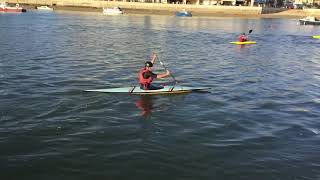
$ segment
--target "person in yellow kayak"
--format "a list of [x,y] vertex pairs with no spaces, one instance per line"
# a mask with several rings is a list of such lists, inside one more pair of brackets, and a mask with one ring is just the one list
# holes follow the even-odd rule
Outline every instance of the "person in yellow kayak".
[[161,89],[164,87],[154,86],[152,85],[152,81],[157,78],[158,79],[167,77],[170,75],[170,71],[168,70],[167,69],[165,73],[157,74],[156,74],[152,72],[154,65],[156,58],[157,60],[157,55],[155,54],[153,54],[151,61],[149,61],[145,62],[145,67],[139,71],[139,76],[140,88],[144,90],[152,90]]
[[248,41],[248,37],[244,34],[246,33],[241,33],[239,37],[239,42],[244,42]]

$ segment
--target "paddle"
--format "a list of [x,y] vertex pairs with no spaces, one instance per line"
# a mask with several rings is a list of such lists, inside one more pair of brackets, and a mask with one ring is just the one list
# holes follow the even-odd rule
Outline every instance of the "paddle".
[[251,28],[248,33],[247,40],[249,39],[249,35],[251,34],[253,30]]
[[[160,63],[164,68],[167,72],[168,69],[158,56],[157,56]],[[175,78],[170,71],[170,76],[171,76],[175,83],[176,85],[177,83],[177,82]]]

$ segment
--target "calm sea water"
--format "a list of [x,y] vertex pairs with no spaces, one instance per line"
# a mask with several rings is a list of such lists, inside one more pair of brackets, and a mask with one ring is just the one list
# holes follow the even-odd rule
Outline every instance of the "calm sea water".
[[[98,13],[61,12],[45,13],[29,12],[21,14],[0,14],[0,179],[6,180],[39,179],[53,180],[60,179],[130,179],[145,180],[184,179],[264,180],[320,179],[320,40],[310,38],[320,33],[320,28],[315,26],[299,26],[296,19],[223,18],[206,17],[178,18],[171,16],[155,16],[127,15],[115,17],[103,16]],[[181,85],[211,87],[211,92],[161,96],[139,96],[123,94],[83,93],[84,89],[123,87],[137,84],[137,73],[153,52],[157,52],[162,61],[167,65]],[[237,46],[228,43],[236,40],[239,33],[248,31],[253,30],[249,38],[257,41],[257,45]],[[164,72],[158,62],[156,72]],[[159,83],[169,83],[173,80],[168,79]]]

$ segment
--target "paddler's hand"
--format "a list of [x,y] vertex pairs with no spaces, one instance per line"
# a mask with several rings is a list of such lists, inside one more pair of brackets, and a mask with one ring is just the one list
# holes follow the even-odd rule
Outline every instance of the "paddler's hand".
[[151,62],[154,64],[157,57],[157,54],[155,53],[154,52],[151,60]]
[[170,75],[170,71],[168,70],[166,70],[166,75],[169,76]]

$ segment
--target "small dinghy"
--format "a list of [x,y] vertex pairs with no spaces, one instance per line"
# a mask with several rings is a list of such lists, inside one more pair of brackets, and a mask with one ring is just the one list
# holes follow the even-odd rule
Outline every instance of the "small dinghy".
[[26,9],[25,9],[21,7],[19,6],[21,5],[17,4],[13,7],[8,5],[8,3],[6,2],[1,2],[0,5],[0,12],[26,12]]
[[46,11],[53,11],[53,8],[51,8],[47,6],[40,6],[35,8],[38,10],[40,10],[43,11],[41,10]]
[[176,12],[176,16],[179,17],[192,17],[192,16],[191,12],[189,12],[184,9],[182,11]]
[[108,15],[118,15],[123,14],[123,12],[119,7],[116,7],[112,8],[105,8],[107,9],[103,8],[103,14]]
[[320,21],[318,19],[314,17],[309,16],[307,17],[299,20],[299,21],[301,25],[320,25]]

